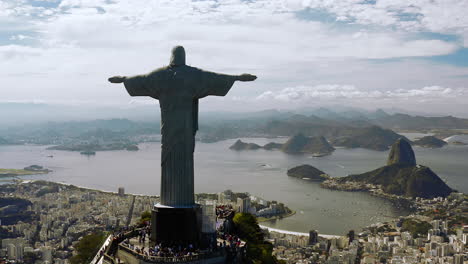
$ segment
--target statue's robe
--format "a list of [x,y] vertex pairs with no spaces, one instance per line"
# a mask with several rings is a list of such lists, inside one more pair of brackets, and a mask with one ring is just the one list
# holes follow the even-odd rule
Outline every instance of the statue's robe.
[[235,80],[234,76],[204,71],[190,66],[183,65],[174,67],[168,66],[154,71],[148,74],[131,77],[127,77],[124,83],[128,93],[132,96],[149,96],[159,100],[161,111],[162,154],[161,159],[161,204],[176,207],[189,207],[194,205],[194,164],[193,155],[195,144],[195,135],[198,128],[198,100],[209,95],[225,96],[232,86]]

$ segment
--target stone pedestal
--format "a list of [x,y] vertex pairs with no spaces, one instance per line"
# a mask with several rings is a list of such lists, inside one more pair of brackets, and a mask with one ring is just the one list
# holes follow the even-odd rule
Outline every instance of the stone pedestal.
[[200,206],[196,204],[192,207],[171,207],[158,204],[153,207],[151,221],[152,227],[151,236],[151,240],[156,243],[171,244],[190,243],[194,245],[199,245],[201,238],[201,233],[202,211]]

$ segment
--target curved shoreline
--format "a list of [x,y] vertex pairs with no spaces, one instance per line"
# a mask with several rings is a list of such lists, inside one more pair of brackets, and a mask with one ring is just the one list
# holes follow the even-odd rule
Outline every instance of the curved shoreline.
[[[357,182],[351,182],[360,186],[350,187],[345,185],[347,184],[339,183],[334,179],[330,177],[330,179],[320,184],[320,187],[326,189],[338,191],[351,192],[361,192],[369,194],[373,196],[385,199],[389,201],[398,203],[399,205],[403,206],[410,211],[415,210],[416,205],[415,200],[409,197],[404,196],[385,193],[379,186],[365,186],[368,184]],[[330,181],[334,182],[330,185]]]
[[258,224],[259,223],[266,222],[276,220],[280,220],[285,218],[290,217],[296,214],[296,212],[295,210],[291,210],[291,212],[287,214],[283,215],[279,215],[269,218],[261,217],[257,217]]
[[[298,232],[294,231],[285,230],[281,229],[273,228],[266,226],[262,225],[259,225],[261,229],[266,229],[270,232],[274,232],[286,234],[290,234],[298,236],[309,236],[309,233]],[[334,238],[338,238],[342,236],[338,235],[334,235],[322,234],[318,234],[318,236],[323,237],[329,239]]]

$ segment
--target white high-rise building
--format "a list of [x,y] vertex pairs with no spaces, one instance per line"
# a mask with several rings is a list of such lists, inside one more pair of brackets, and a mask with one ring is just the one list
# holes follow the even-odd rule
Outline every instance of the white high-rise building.
[[201,204],[202,210],[202,233],[215,233],[216,231],[216,201],[210,201],[206,200]]

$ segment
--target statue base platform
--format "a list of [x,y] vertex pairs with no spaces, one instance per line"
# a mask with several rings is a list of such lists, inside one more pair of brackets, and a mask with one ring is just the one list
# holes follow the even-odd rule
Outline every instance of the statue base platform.
[[199,245],[201,238],[202,210],[200,205],[196,204],[192,207],[173,207],[157,204],[156,204],[152,210],[151,227],[151,238],[152,242],[165,244],[167,245],[184,243],[183,244],[189,243],[195,245]]

